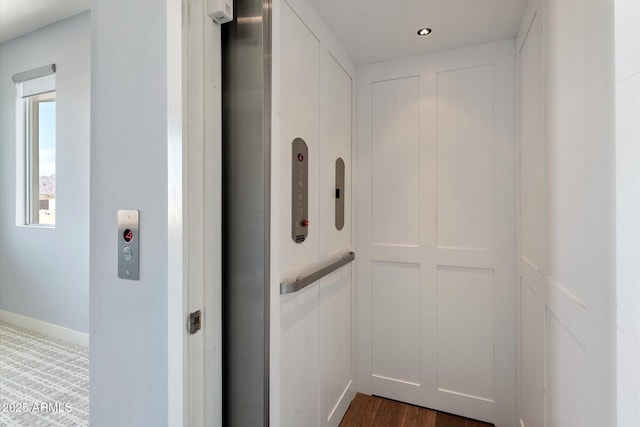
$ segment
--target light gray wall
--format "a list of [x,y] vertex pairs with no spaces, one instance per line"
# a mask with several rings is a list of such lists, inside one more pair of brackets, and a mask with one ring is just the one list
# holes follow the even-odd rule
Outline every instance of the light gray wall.
[[[91,411],[90,420],[92,427],[113,426],[158,427],[167,425],[168,378],[167,373],[167,151],[167,3],[153,0],[92,0],[92,109],[91,128],[92,136],[91,159],[91,324],[90,335],[91,391]],[[118,209],[140,209],[140,281],[119,280],[117,273],[117,241],[116,218]]]
[[[0,309],[68,328],[85,333],[89,333],[89,174],[90,126],[90,14],[86,12],[0,45]],[[11,75],[52,63],[56,64],[57,97],[56,162],[57,211],[55,228],[16,226],[16,186],[15,85],[11,79]]]

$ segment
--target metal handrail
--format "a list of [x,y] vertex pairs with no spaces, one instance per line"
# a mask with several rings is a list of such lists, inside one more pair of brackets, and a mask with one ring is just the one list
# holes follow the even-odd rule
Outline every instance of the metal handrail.
[[345,265],[355,260],[355,252],[349,252],[341,257],[340,259],[308,275],[299,277],[293,282],[284,282],[280,284],[280,294],[287,294],[299,291],[300,290],[322,278]]

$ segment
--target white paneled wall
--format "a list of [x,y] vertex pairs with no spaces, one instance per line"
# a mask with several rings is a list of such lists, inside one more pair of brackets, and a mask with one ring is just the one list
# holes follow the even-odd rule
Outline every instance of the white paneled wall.
[[467,395],[473,398],[494,402],[494,388],[495,384],[494,361],[495,342],[494,323],[495,312],[494,301],[494,274],[492,269],[476,269],[457,267],[439,266],[437,274],[437,300],[438,334],[436,344],[438,351],[438,390]]
[[437,224],[437,248],[443,248],[492,251],[494,244],[494,205],[493,201],[494,185],[494,101],[494,65],[474,65],[468,68],[437,71],[437,104],[436,118],[437,140],[436,160],[437,176],[436,190]]
[[615,50],[616,80],[616,165],[617,178],[616,192],[617,228],[617,330],[618,343],[617,347],[618,383],[618,427],[634,427],[640,425],[640,209],[640,2],[633,0],[615,0],[616,46]]
[[361,66],[358,70],[358,302],[358,383],[360,391],[485,420],[504,427],[515,424],[515,301],[514,122],[514,71],[513,40],[404,60]]
[[519,368],[519,418],[522,427],[615,426],[614,335],[615,258],[614,231],[615,181],[613,115],[613,13],[612,2],[565,0],[557,1],[533,0],[528,4],[517,39],[519,90],[518,184]]
[[[273,211],[278,224],[272,235],[280,249],[273,258],[277,271],[273,285],[276,289],[281,281],[289,281],[312,272],[352,249],[352,89],[355,68],[306,0],[274,2],[274,131],[273,144],[275,193]],[[282,427],[315,426],[338,426],[356,391],[354,365],[354,290],[352,284],[353,267],[348,265],[296,293],[282,296],[272,293],[272,317],[277,323],[278,333],[272,333],[271,346],[277,348],[277,357],[271,370],[272,394],[277,400],[271,411],[271,422]],[[291,143],[296,138],[304,139],[309,149],[307,160],[309,166],[308,183],[309,219],[308,238],[302,243],[295,243],[291,238]],[[336,158],[342,158],[345,165],[345,225],[340,231],[335,225],[336,183]]]
[[415,386],[420,386],[421,380],[420,339],[420,273],[419,264],[405,263],[374,262],[371,267],[371,311],[376,313],[375,317],[371,319],[371,375],[383,379],[392,379]]
[[[371,195],[371,210],[372,242],[376,244],[391,244],[418,247],[419,243],[419,206],[420,199],[414,196],[419,192],[419,171],[420,97],[420,78],[416,76],[371,83],[373,105],[371,115],[372,139],[371,144],[372,169],[379,172],[371,175],[372,186],[375,190]],[[407,191],[398,191],[402,188]]]

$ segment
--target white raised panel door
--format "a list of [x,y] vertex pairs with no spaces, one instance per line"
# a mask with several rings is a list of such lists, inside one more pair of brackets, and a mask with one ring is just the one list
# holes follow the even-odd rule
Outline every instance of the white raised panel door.
[[503,427],[515,425],[515,392],[516,326],[514,156],[514,43],[504,42],[428,56],[361,67],[358,76],[358,242],[359,248],[358,299],[359,387],[362,391],[495,423]]

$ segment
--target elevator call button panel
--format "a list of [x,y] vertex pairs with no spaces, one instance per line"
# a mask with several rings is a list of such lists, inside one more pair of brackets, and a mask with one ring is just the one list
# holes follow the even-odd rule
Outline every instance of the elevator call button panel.
[[139,280],[139,210],[119,210],[117,215],[118,229],[118,277],[124,279],[135,280]]
[[308,147],[304,140],[300,138],[295,138],[292,143],[292,198],[291,202],[292,212],[291,237],[294,242],[300,244],[304,242],[308,235],[309,222],[308,217]]

